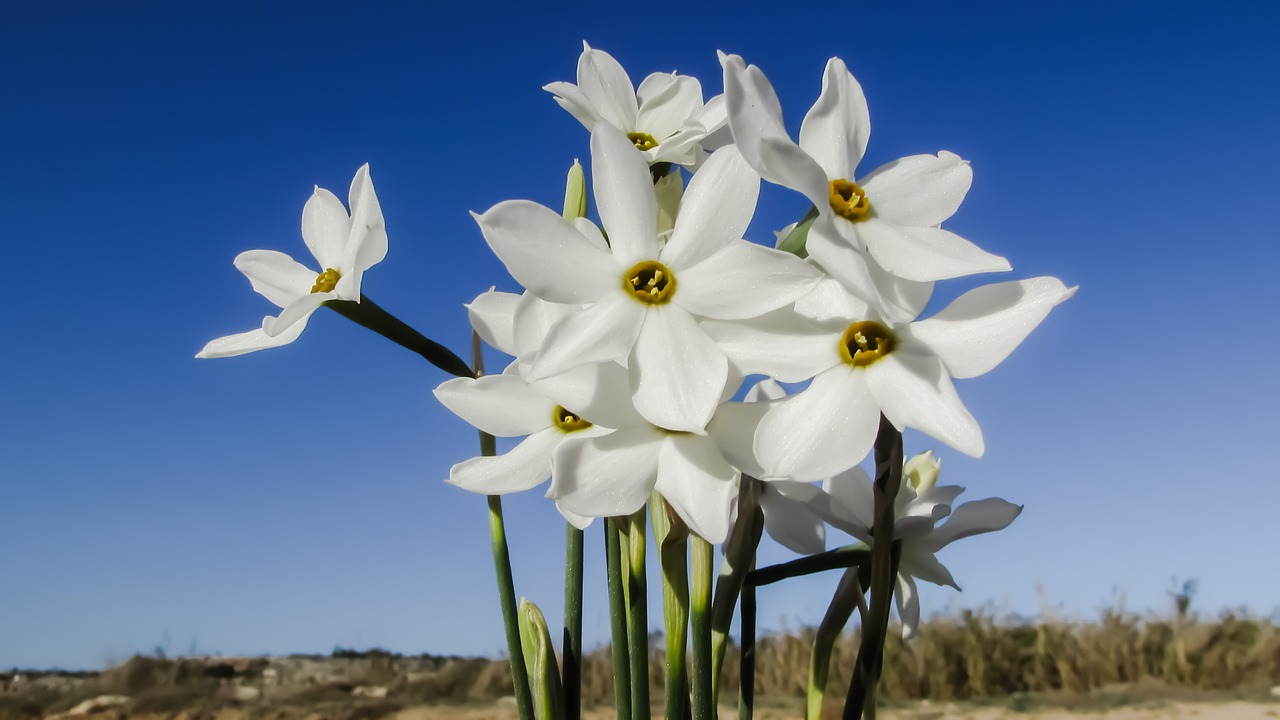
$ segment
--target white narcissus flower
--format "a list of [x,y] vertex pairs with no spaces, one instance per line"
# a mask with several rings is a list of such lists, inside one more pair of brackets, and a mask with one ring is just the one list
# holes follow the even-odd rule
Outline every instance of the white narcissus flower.
[[755,436],[755,455],[769,475],[809,481],[831,477],[861,462],[874,444],[881,413],[897,428],[913,427],[975,457],[985,452],[981,430],[956,393],[952,380],[984,375],[1010,354],[1055,306],[1076,292],[1055,278],[1045,277],[982,286],[966,293],[930,319],[896,324],[850,295],[842,301],[850,315],[810,322],[787,309],[737,324],[704,322],[704,328],[727,353],[737,373],[763,373],[787,383],[814,379],[807,389],[776,404],[760,420]]
[[856,168],[862,158],[871,131],[864,92],[839,58],[832,58],[826,66],[821,95],[804,119],[798,145],[790,139],[783,124],[781,108],[773,87],[757,66],[746,66],[739,56],[721,54],[730,128],[742,154],[764,179],[803,193],[820,213],[808,232],[807,252],[835,276],[860,294],[872,292],[876,283],[861,252],[865,251],[889,274],[909,281],[926,282],[985,272],[1010,270],[1009,262],[938,226],[956,212],[973,181],[969,164],[950,152],[912,156],[886,164],[855,182]]
[[649,169],[624,136],[610,125],[599,123],[591,137],[594,194],[610,247],[602,249],[548,208],[526,201],[506,201],[475,217],[487,242],[517,281],[537,297],[548,302],[581,305],[583,309],[552,325],[527,377],[534,380],[555,375],[579,365],[620,360],[629,369],[634,406],[650,423],[672,431],[701,432],[718,406],[729,375],[725,355],[698,325],[703,318],[730,320],[755,317],[788,304],[807,293],[822,277],[814,267],[788,254],[741,239],[753,215],[760,180],[732,146],[717,151],[691,180],[669,238],[664,243],[657,231],[657,203]]
[[197,354],[198,358],[228,357],[291,343],[301,334],[311,314],[328,300],[360,301],[362,273],[385,258],[388,243],[381,209],[366,164],[357,171],[349,191],[350,215],[337,197],[327,190],[317,187],[304,207],[301,229],[304,241],[319,264],[320,270],[310,269],[283,253],[269,250],[254,250],[243,252],[235,258],[235,265],[250,281],[254,290],[282,309],[279,315],[264,318],[261,328],[212,340]]
[[672,73],[655,73],[648,76],[637,90],[619,63],[607,53],[590,48],[584,41],[584,49],[578,63],[576,84],[556,81],[543,87],[554,95],[557,102],[592,132],[598,123],[606,123],[623,132],[649,164],[667,162],[688,166],[700,161],[703,140],[726,125],[723,96],[717,96],[704,104],[701,85],[697,79]]
[[[901,557],[894,595],[905,638],[914,637],[918,626],[920,613],[916,579],[960,590],[949,570],[935,557],[937,552],[958,539],[1004,529],[1021,513],[1022,507],[998,498],[989,498],[952,507],[964,488],[956,486],[936,486],[939,464],[929,452],[909,459],[904,466],[903,481],[895,502],[894,539],[902,541]],[[871,479],[859,468],[853,468],[823,483],[824,501],[813,505],[831,525],[868,544],[872,544],[874,489]]]

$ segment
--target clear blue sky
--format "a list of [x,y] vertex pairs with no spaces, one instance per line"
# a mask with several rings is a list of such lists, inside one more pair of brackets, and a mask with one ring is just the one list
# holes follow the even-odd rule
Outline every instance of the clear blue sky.
[[[293,346],[224,361],[191,358],[209,338],[252,328],[270,308],[231,265],[236,252],[268,247],[306,258],[298,221],[313,183],[344,194],[354,170],[369,161],[391,238],[388,258],[364,276],[365,293],[439,341],[463,349],[468,331],[462,304],[491,285],[515,289],[467,214],[508,198],[528,198],[558,207],[567,165],[587,155],[587,133],[539,87],[572,78],[582,39],[617,56],[636,82],[654,70],[698,75],[709,94],[721,92],[717,48],[762,66],[778,89],[792,132],[817,94],[825,59],[841,55],[866,89],[874,128],[865,169],[907,154],[949,149],[973,161],[975,187],[949,227],[1012,261],[1016,278],[1052,273],[1082,289],[997,370],[958,388],[987,435],[987,457],[973,461],[942,448],[945,482],[967,485],[972,499],[997,495],[1028,506],[1009,531],[955,545],[942,556],[967,592],[928,592],[924,612],[991,602],[1021,613],[1038,612],[1037,583],[1065,613],[1088,616],[1123,593],[1132,609],[1165,609],[1171,576],[1198,579],[1203,610],[1244,605],[1267,615],[1280,603],[1280,578],[1271,567],[1280,495],[1273,436],[1280,427],[1275,276],[1280,269],[1278,99],[1280,12],[1273,3],[1073,2],[798,3],[643,6],[593,3],[453,5],[452,10],[328,3],[4,3],[0,8],[0,205],[8,300],[0,322],[0,665],[92,667],[161,645],[169,652],[280,653],[378,645],[405,652],[496,654],[504,647],[489,558],[484,499],[442,484],[450,465],[474,453],[474,433],[430,397],[443,375],[414,356],[323,310]],[[563,524],[535,492],[508,502],[519,588],[559,622]],[[770,627],[818,620],[833,578],[762,593],[761,619]],[[599,529],[589,534],[587,644],[607,637]],[[805,209],[798,195],[767,186],[750,236],[762,241]],[[908,434],[909,453],[935,445]],[[940,285],[945,300],[969,285]]]

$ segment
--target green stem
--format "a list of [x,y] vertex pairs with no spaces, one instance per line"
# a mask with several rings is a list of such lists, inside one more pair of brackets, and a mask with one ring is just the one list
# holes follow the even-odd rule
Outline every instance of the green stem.
[[741,648],[739,702],[739,720],[752,720],[754,706],[754,684],[756,653],[755,639],[756,627],[756,589],[749,579],[742,588],[741,599],[741,617],[740,626]]
[[[499,596],[505,629],[514,692],[521,720],[533,720],[534,714],[532,697],[523,653],[519,628],[519,618],[501,500],[499,496],[492,495],[488,498],[490,531],[493,559],[498,584]],[[484,373],[481,339],[473,330],[472,339],[472,349],[474,373],[468,370],[472,377],[481,377]],[[480,431],[479,438],[481,456],[492,457],[496,455],[496,441],[493,435]]]
[[810,660],[809,677],[806,702],[806,720],[820,720],[828,681],[831,657],[835,644],[853,612],[862,603],[863,589],[858,577],[860,568],[851,567],[843,574],[832,600],[816,633]]
[[712,544],[693,533],[690,537],[692,581],[691,606],[693,669],[693,720],[713,720],[716,714],[712,683],[711,603],[714,548]]
[[682,720],[688,710],[688,682],[686,674],[686,647],[689,617],[688,530],[656,491],[651,499],[651,519],[655,543],[658,548],[663,580],[663,600],[666,655],[664,683],[665,710],[664,715],[668,720]]
[[864,719],[875,720],[877,687],[880,676],[884,642],[887,635],[888,616],[894,590],[901,544],[894,541],[895,499],[901,484],[903,461],[902,435],[882,414],[874,451],[876,467],[872,537],[877,539],[872,546],[871,599],[868,621],[864,626],[861,643],[843,714],[844,720]]
[[581,649],[583,586],[583,531],[566,522],[565,618],[564,625],[562,675],[565,703],[565,720],[579,720],[581,713]]
[[605,522],[606,557],[612,639],[616,713],[618,720],[631,720],[631,701],[628,634],[626,620],[627,616],[623,572],[624,559],[621,550],[621,533],[620,520],[625,524],[624,518],[608,518]]
[[718,706],[723,663],[726,654],[733,617],[747,574],[754,566],[756,551],[763,533],[763,513],[759,506],[760,481],[744,475],[738,499],[737,516],[740,520],[736,523],[724,545],[724,556],[719,576],[716,582],[713,599],[711,627],[712,647],[712,706]]
[[458,377],[478,377],[479,371],[473,372],[467,363],[443,345],[429,339],[383,309],[362,294],[360,302],[337,300],[327,301],[324,305],[346,318],[418,354],[441,370]]
[[862,543],[856,543],[836,549],[759,569],[750,574],[751,581],[754,585],[759,586],[775,583],[785,579],[831,570],[866,565],[872,560],[873,550]]
[[630,571],[628,577],[628,636],[630,648],[631,693],[632,699],[631,720],[649,720],[650,714],[646,556],[646,509],[643,507],[629,518],[629,536],[627,544]]

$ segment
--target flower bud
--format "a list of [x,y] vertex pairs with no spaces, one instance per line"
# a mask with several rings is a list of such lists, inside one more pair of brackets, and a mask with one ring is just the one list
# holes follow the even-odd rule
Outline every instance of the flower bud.
[[585,217],[587,213],[587,192],[584,169],[576,158],[567,175],[563,210],[562,215],[565,220],[571,221],[577,218]]
[[557,662],[549,631],[544,616],[536,605],[522,598],[518,608],[518,623],[522,649],[533,698],[535,720],[555,720],[562,717],[562,689]]
[[917,496],[925,494],[934,487],[940,473],[940,462],[930,450],[916,455],[909,459],[905,464],[903,470],[903,476],[916,490]]

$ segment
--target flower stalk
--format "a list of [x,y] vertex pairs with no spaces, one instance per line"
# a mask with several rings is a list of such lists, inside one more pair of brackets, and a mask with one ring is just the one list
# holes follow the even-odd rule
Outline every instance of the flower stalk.
[[655,491],[650,502],[654,509],[651,515],[655,543],[658,548],[663,580],[663,600],[666,655],[664,683],[664,716],[670,720],[682,720],[688,711],[688,682],[686,672],[686,646],[689,620],[688,529],[666,502]]
[[467,363],[443,345],[429,339],[373,302],[362,294],[360,301],[330,300],[323,305],[344,317],[419,355],[438,368],[456,377],[477,377],[481,372],[473,372]]
[[613,659],[616,713],[618,720],[631,720],[631,702],[629,649],[627,621],[626,585],[624,567],[626,563],[622,550],[622,537],[625,518],[607,518],[605,522],[606,564],[612,639],[611,655]]
[[862,566],[847,568],[838,585],[832,600],[816,633],[810,659],[809,677],[806,698],[806,720],[820,720],[828,681],[831,657],[835,644],[855,609],[860,609],[865,617],[866,612],[863,585],[859,578]]
[[764,527],[763,512],[759,505],[759,481],[744,474],[738,500],[737,515],[739,519],[725,543],[724,559],[716,583],[713,600],[711,628],[712,644],[712,703],[718,705],[721,675],[733,616],[749,572],[754,566],[756,550],[762,538]]
[[696,535],[690,535],[691,573],[691,612],[693,667],[693,720],[713,720],[716,714],[712,675],[712,645],[711,626],[713,558],[714,547],[711,543]]
[[739,720],[752,720],[754,708],[754,682],[756,655],[755,639],[756,629],[756,589],[749,577],[742,588],[740,631],[741,644],[739,700]]
[[570,523],[566,523],[565,616],[564,620],[562,678],[564,697],[564,720],[579,720],[581,713],[581,646],[583,591],[583,531]]
[[631,678],[631,720],[649,720],[650,714],[646,561],[646,508],[642,507],[627,519],[628,537],[626,545],[626,553],[629,564],[627,580],[629,658]]

